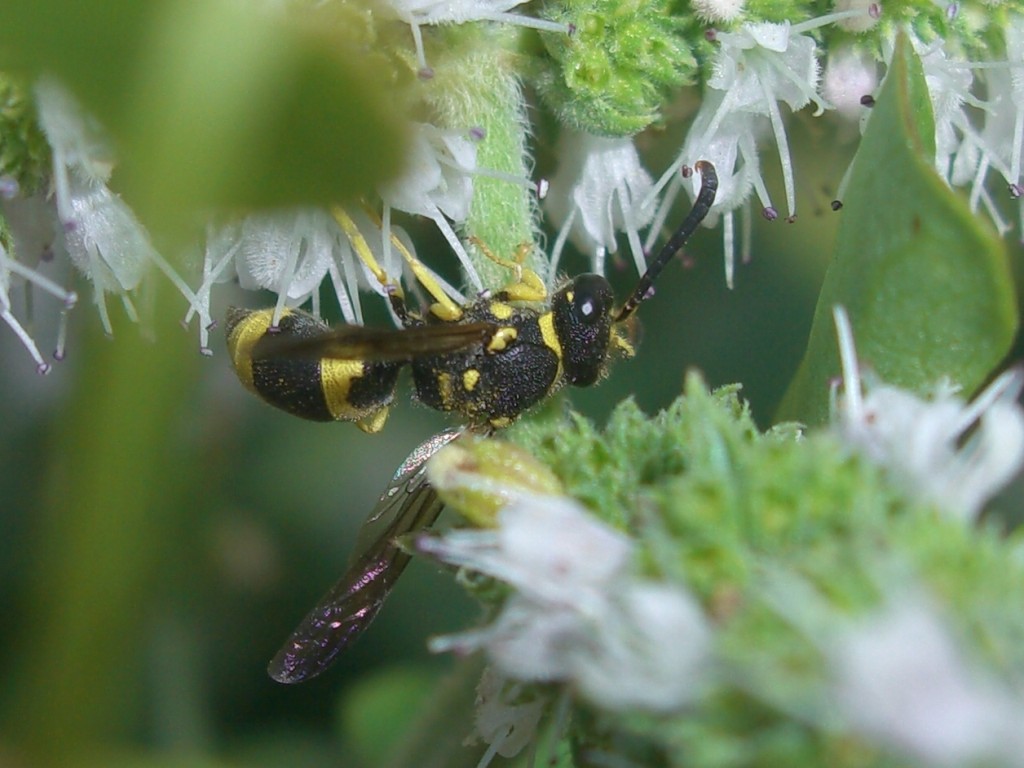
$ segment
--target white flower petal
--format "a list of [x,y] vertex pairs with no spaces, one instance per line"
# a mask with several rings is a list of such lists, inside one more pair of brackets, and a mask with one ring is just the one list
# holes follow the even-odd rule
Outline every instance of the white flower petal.
[[484,742],[491,745],[494,753],[509,758],[516,756],[536,737],[537,728],[547,703],[546,699],[537,695],[536,691],[525,693],[522,685],[502,677],[492,668],[488,667],[484,671],[477,689],[476,709],[474,721],[474,731]]
[[526,681],[564,682],[596,705],[608,710],[641,709],[658,712],[676,709],[690,701],[698,690],[709,646],[708,626],[696,602],[679,586],[636,579],[628,571],[631,542],[616,531],[592,519],[580,506],[559,496],[520,500],[499,512],[499,528],[494,531],[455,531],[419,542],[420,549],[453,564],[468,567],[499,578],[515,589],[492,624],[485,628],[433,641],[431,650],[486,651],[491,662],[504,676]]
[[817,44],[810,36],[791,34],[791,27],[787,22],[779,23],[746,23],[733,33],[719,33],[716,38],[721,44],[713,65],[715,70],[706,84],[711,88],[728,92],[732,108],[768,115],[770,102],[781,101],[787,103],[795,112],[813,101],[823,106],[817,94],[819,71],[816,52]]
[[104,185],[90,182],[73,181],[70,190],[70,209],[65,220],[64,240],[69,256],[77,268],[90,279],[99,290],[120,293],[136,288],[152,264],[155,252],[141,226],[125,203]]
[[952,517],[973,521],[986,503],[1024,466],[1024,411],[1015,400],[1024,382],[1024,375],[1017,370],[1000,376],[970,404],[962,402],[948,386],[940,385],[929,401],[907,391],[880,383],[864,394],[849,322],[841,307],[835,310],[843,366],[844,392],[836,425],[841,438],[872,461],[885,468],[914,495],[947,511]]
[[528,598],[556,603],[576,603],[600,589],[627,564],[632,547],[627,537],[598,521],[578,504],[564,496],[525,496],[499,513],[497,530],[455,530],[438,539],[428,539],[423,542],[425,550],[450,563],[489,575],[513,586]]
[[95,183],[106,183],[109,179],[113,164],[112,153],[102,131],[93,119],[88,116],[74,98],[61,84],[50,78],[43,78],[37,84],[35,90],[40,122],[53,149],[55,164],[70,168],[87,181]]
[[862,97],[873,94],[878,86],[878,67],[874,59],[865,53],[848,47],[830,52],[823,79],[822,86],[823,95],[841,115],[851,120],[859,119],[866,109],[861,102]]
[[633,142],[628,138],[607,138],[563,130],[560,142],[558,171],[552,179],[544,203],[545,209],[556,225],[567,230],[569,236],[578,249],[592,257],[595,271],[602,272],[604,254],[617,252],[617,233],[623,232],[627,234],[638,270],[641,274],[646,267],[638,232],[649,223],[654,212],[651,177],[643,167]]
[[949,766],[973,764],[986,758],[1011,755],[1022,747],[1019,725],[1023,710],[991,681],[986,679],[963,658],[945,627],[927,607],[918,603],[896,604],[840,634],[831,651],[840,705],[857,728],[932,765]]
[[695,599],[672,585],[634,580],[629,580],[612,594],[618,615],[609,617],[593,647],[573,656],[573,681],[587,698],[610,710],[642,709],[650,711],[673,711],[690,702],[700,690],[710,650],[710,632],[707,622]]
[[314,210],[295,211],[252,215],[243,222],[235,261],[240,286],[248,290],[266,289],[285,294],[293,302],[301,302],[319,288],[333,262],[336,244],[340,235],[333,221],[325,212]]
[[465,137],[451,132],[444,132],[429,124],[417,124],[414,129],[410,150],[407,156],[405,170],[399,178],[381,187],[379,193],[386,204],[401,211],[434,218],[439,210],[457,223],[464,221],[468,215],[473,190],[472,173],[476,168],[476,146]]

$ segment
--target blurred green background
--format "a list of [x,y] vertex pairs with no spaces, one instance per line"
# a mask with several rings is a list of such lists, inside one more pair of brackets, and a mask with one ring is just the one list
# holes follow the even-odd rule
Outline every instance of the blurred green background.
[[[150,337],[126,321],[114,301],[115,339],[106,339],[82,284],[83,301],[74,312],[68,358],[42,379],[8,332],[1,333],[0,485],[0,588],[4,731],[0,745],[0,766],[79,758],[106,764],[164,765],[206,760],[241,765],[377,766],[405,729],[427,682],[453,664],[425,653],[427,635],[464,628],[479,617],[448,575],[414,561],[374,627],[327,675],[306,685],[284,687],[269,680],[264,666],[297,622],[342,571],[356,530],[395,468],[417,443],[448,423],[440,416],[410,402],[408,382],[383,434],[368,436],[349,425],[306,423],[265,406],[238,385],[217,334],[212,359],[199,356],[194,332],[178,326],[182,300],[166,291],[159,304],[171,311]],[[718,230],[703,230],[689,250],[694,265],[672,264],[642,312],[643,338],[638,358],[618,363],[602,386],[569,394],[573,405],[600,421],[620,399],[632,395],[651,414],[677,396],[687,366],[702,369],[711,385],[741,381],[759,419],[766,426],[802,351],[838,215],[827,209],[829,195],[812,187],[800,191],[807,204],[796,224],[756,224],[752,263],[739,267],[734,291],[724,288]],[[380,718],[359,692],[376,679],[389,691]],[[215,299],[217,305],[270,302],[225,285]],[[635,278],[625,269],[612,275],[622,296]],[[565,266],[570,272],[585,269],[584,259],[574,255]]]
[[[265,665],[303,615],[342,572],[356,531],[396,467],[416,444],[449,422],[408,401],[408,383],[384,433],[371,437],[348,425],[307,424],[263,405],[240,387],[215,333],[213,358],[200,357],[194,328],[181,330],[184,302],[164,286],[151,331],[130,325],[114,298],[115,339],[104,338],[87,283],[79,279],[80,302],[72,316],[68,358],[43,379],[7,328],[0,327],[0,659],[0,768],[42,765],[153,766],[381,766],[398,745],[433,684],[454,662],[426,654],[426,637],[467,627],[479,616],[448,575],[415,561],[374,626],[325,676],[307,684],[287,688],[269,680]],[[637,359],[619,362],[601,387],[569,394],[573,405],[600,422],[618,401],[631,395],[652,414],[679,394],[687,367],[699,368],[712,386],[740,381],[761,426],[766,426],[800,360],[841,215],[828,207],[855,147],[830,119],[794,121],[789,130],[797,167],[799,214],[796,223],[755,221],[751,263],[737,266],[735,290],[725,289],[719,229],[701,231],[688,250],[693,265],[671,264],[639,314],[645,332]],[[131,198],[156,215],[142,218],[153,230],[173,239],[175,226],[210,161],[202,152],[189,168],[167,165],[180,155],[162,141],[180,134],[136,124],[127,106],[142,84],[161,82],[161,68],[114,89],[135,44],[96,51],[106,15],[77,15],[86,6],[116,13],[129,3],[13,2],[0,42],[32,68],[56,60],[75,84],[93,82],[80,92],[138,155],[153,158]],[[223,160],[209,199],[230,198],[240,188],[268,192],[267,180],[289,168],[320,197],[343,194],[347,174],[342,155],[323,156],[293,129],[302,115],[287,102],[274,126],[301,154],[265,152],[274,162],[240,171],[246,153]],[[649,169],[665,168],[681,138],[654,134],[642,139]],[[227,286],[214,295],[215,317],[229,304],[257,306],[271,301]],[[187,146],[214,152],[194,115],[179,115]],[[553,173],[554,141],[538,131],[538,176]],[[55,314],[45,297],[37,297],[38,338],[53,338],[43,319]],[[622,297],[636,280],[625,267],[610,275]],[[166,29],[206,29],[187,14],[166,20]],[[203,3],[142,3],[137,8],[181,7],[203,14]],[[263,113],[240,131],[250,137],[276,115]],[[761,158],[782,200],[775,155]],[[366,156],[375,154],[333,137],[329,147]],[[586,269],[586,260],[576,255],[562,262],[569,273]],[[301,72],[321,72],[300,55]],[[336,109],[327,117],[343,124],[347,115]],[[116,17],[129,27],[142,13]],[[440,239],[419,251],[427,261]],[[316,136],[335,136],[320,123]],[[275,94],[256,89],[268,104]]]

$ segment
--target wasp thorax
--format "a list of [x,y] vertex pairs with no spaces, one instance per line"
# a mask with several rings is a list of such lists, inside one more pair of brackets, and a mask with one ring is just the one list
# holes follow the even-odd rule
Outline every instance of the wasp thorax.
[[590,386],[601,377],[608,354],[614,296],[610,285],[606,279],[596,274],[582,274],[554,295],[552,306],[556,333],[562,348],[562,359],[565,377],[568,383],[577,386]]

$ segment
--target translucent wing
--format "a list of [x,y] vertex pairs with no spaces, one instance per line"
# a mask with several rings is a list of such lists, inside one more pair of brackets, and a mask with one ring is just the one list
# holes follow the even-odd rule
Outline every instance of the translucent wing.
[[317,676],[330,666],[338,655],[353,643],[373,621],[411,557],[396,544],[398,538],[433,525],[444,506],[425,477],[424,465],[431,456],[462,432],[451,428],[422,443],[400,466],[364,526],[364,531],[382,530],[379,534],[370,536],[367,546],[358,549],[345,574],[306,616],[269,664],[268,671],[271,677],[281,683],[297,683]]
[[442,323],[398,329],[387,329],[358,326],[340,326],[318,335],[302,337],[268,334],[261,338],[252,353],[257,358],[292,358],[317,359],[407,361],[419,356],[449,353],[465,349],[475,344],[487,344],[499,326],[484,322],[462,324]]

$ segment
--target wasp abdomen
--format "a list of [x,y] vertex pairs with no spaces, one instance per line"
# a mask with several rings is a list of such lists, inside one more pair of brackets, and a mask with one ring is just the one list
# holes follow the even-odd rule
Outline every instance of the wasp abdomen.
[[295,309],[284,309],[277,329],[270,331],[273,309],[254,311],[232,308],[227,315],[227,341],[234,368],[242,383],[266,402],[296,416],[317,421],[353,421],[366,431],[377,431],[382,427],[393,398],[401,363],[392,361],[369,361],[357,359],[327,359],[315,356],[277,355],[272,350],[283,348],[279,340],[313,338],[330,332],[330,327],[311,314]]

